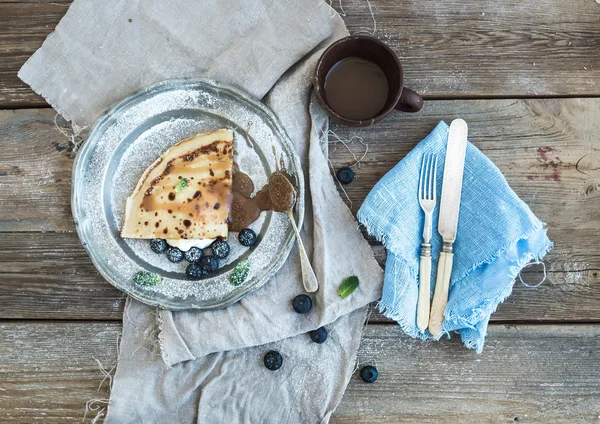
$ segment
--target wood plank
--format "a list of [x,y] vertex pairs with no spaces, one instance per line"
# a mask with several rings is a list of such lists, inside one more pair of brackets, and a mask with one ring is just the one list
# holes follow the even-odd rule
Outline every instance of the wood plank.
[[[362,137],[369,145],[369,151],[357,173],[358,179],[346,188],[355,212],[370,188],[414,146],[439,120],[462,116],[469,122],[473,141],[500,167],[515,190],[549,226],[549,234],[557,245],[548,258],[549,280],[536,290],[516,284],[513,296],[494,314],[494,319],[505,321],[541,320],[600,321],[600,251],[589,247],[597,245],[600,223],[598,204],[600,181],[600,154],[595,137],[600,131],[600,99],[439,101],[429,102],[422,113],[414,115],[395,114],[377,126],[361,130],[333,127],[336,133],[347,139],[355,135]],[[124,296],[104,282],[93,269],[73,230],[69,201],[72,156],[65,137],[54,128],[54,113],[50,110],[0,111],[0,198],[7,200],[0,203],[0,231],[10,232],[0,236],[0,316],[4,318],[99,319],[120,319]],[[343,146],[332,141],[330,156],[335,167],[348,164],[352,157]],[[540,269],[525,272],[525,281],[530,283],[540,280]],[[360,157],[363,147],[355,140],[349,147]],[[29,234],[25,231],[67,231],[63,234]],[[375,250],[380,263],[384,263],[384,249],[376,245]],[[555,156],[548,156],[547,149],[554,149]]]
[[[480,355],[464,349],[457,338],[436,343],[424,343],[406,338],[396,326],[372,325],[367,327],[359,353],[359,365],[375,364],[380,372],[379,380],[373,384],[365,384],[355,375],[331,423],[339,424],[352,423],[450,422],[473,423],[496,422],[518,422],[555,423],[591,422],[598,418],[600,399],[600,325],[490,326],[484,354]],[[117,343],[121,327],[119,323],[14,323],[0,323],[0,378],[2,385],[0,404],[4,423],[42,422],[46,423],[83,422],[84,406],[88,400],[109,397],[108,383],[98,370],[94,357],[109,371],[116,363]]]
[[17,72],[26,61],[42,44],[45,39],[54,29],[67,10],[71,2],[57,1],[12,1],[2,0],[0,4],[0,108],[32,106],[47,106],[45,100],[33,92],[29,86],[21,81],[17,76]]
[[74,229],[70,207],[71,171],[74,156],[67,137],[56,130],[55,123],[56,112],[51,109],[25,109],[25,110],[0,111],[0,148],[2,152],[0,159],[0,214],[0,231],[70,231]]
[[[74,232],[64,233],[16,233],[0,233],[0,319],[121,320],[126,295],[110,285],[98,274]],[[581,321],[600,321],[600,269],[577,271],[552,270],[548,274],[548,279],[540,288],[529,288],[517,283],[511,296],[492,317],[492,321]],[[526,283],[533,284],[543,277],[541,269],[533,267],[522,275]],[[380,264],[385,264],[385,249],[380,245],[373,245],[373,251]],[[381,315],[374,312],[370,322],[390,322]],[[554,252],[549,255],[548,263],[552,264],[561,258]]]
[[[463,0],[439,1],[387,0],[344,0],[334,5],[343,15],[351,33],[373,34],[391,46],[404,62],[406,84],[429,98],[515,97],[528,96],[600,95],[600,57],[597,53],[600,46],[600,12],[595,1],[581,0],[567,2],[556,0],[521,1],[511,0],[470,2]],[[0,4],[0,107],[42,106],[45,102],[16,77],[17,71],[53,30],[66,11],[70,1],[31,0],[23,1],[2,0]]]

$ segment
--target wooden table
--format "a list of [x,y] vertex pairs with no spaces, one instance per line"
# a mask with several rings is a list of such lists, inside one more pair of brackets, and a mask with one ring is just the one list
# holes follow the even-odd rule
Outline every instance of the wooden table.
[[[359,135],[369,147],[355,182],[346,189],[355,213],[371,187],[441,120],[463,117],[470,125],[470,139],[500,168],[515,191],[548,225],[555,248],[547,257],[548,279],[539,288],[528,288],[517,282],[512,296],[493,315],[483,355],[464,349],[457,337],[437,343],[423,343],[405,337],[397,325],[373,314],[359,353],[359,362],[377,364],[381,379],[371,386],[354,377],[333,419],[334,423],[451,422],[597,422],[600,417],[600,5],[597,0],[482,0],[370,0],[378,37],[389,44],[404,61],[407,85],[426,96],[426,106],[420,114],[395,114],[371,129],[332,128],[344,140]],[[70,0],[0,0],[0,291],[0,421],[4,423],[50,423],[83,422],[85,401],[108,396],[108,387],[97,367],[95,357],[109,370],[115,364],[125,296],[102,279],[80,245],[71,216],[69,200],[73,154],[69,140],[55,128],[56,112],[16,77],[17,70],[51,32],[69,6]],[[373,30],[373,22],[367,0],[341,0],[350,32]],[[331,141],[331,159],[335,167],[352,162],[352,155],[342,144]],[[542,277],[541,267],[531,267],[524,274],[524,281],[535,282]],[[348,148],[360,157],[364,148],[355,138]],[[384,248],[372,242],[377,257],[384,263]],[[67,127],[59,117],[58,126]]]

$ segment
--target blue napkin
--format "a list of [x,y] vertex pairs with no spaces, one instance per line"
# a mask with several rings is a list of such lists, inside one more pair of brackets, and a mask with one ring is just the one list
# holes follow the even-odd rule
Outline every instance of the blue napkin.
[[[500,303],[510,295],[516,276],[530,261],[541,259],[553,246],[547,236],[545,226],[508,185],[503,175],[493,163],[472,144],[468,142],[467,146],[457,238],[454,247],[454,261],[450,283],[449,300],[445,311],[444,332],[458,331],[465,345],[481,354],[490,317]],[[438,200],[433,217],[431,296],[435,287],[437,266],[442,240],[437,230],[438,215],[445,155],[449,128],[444,122],[440,122],[433,131],[375,185],[358,212],[358,220],[388,249],[382,298],[378,307],[386,316],[398,322],[408,335],[424,339],[432,338],[431,333],[419,334],[416,321],[419,261],[424,215],[418,203],[417,192],[421,164],[424,154],[431,153],[438,154],[437,183]]]

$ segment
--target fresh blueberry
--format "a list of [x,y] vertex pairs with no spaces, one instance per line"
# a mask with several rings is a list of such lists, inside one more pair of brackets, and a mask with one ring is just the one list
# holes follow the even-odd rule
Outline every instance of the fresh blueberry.
[[229,245],[226,241],[218,239],[211,246],[213,253],[213,255],[220,259],[224,259],[228,256],[230,252],[230,247]]
[[378,369],[373,366],[369,365],[364,367],[360,370],[360,376],[363,381],[367,383],[373,383],[377,381],[378,375]]
[[207,247],[203,249],[202,250],[202,255],[205,256],[213,256],[213,251],[212,247]]
[[310,336],[313,342],[320,344],[326,341],[328,337],[328,333],[326,329],[323,327],[321,327],[317,329],[310,332]]
[[249,229],[245,229],[241,231],[240,231],[238,235],[238,239],[240,243],[244,246],[248,247],[253,246],[256,242],[257,238],[256,234],[253,230]]
[[150,243],[151,250],[158,254],[160,254],[164,253],[167,248],[167,244],[165,240],[161,239],[152,239]]
[[202,256],[198,264],[201,266],[203,273],[208,274],[214,273],[218,268],[219,267],[219,263],[218,259],[214,256]]
[[169,261],[176,263],[180,262],[183,260],[184,256],[183,252],[178,248],[174,247],[169,247],[166,252],[167,257]]
[[184,253],[185,258],[188,262],[193,263],[198,262],[202,256],[202,250],[196,247],[191,247],[189,250]]
[[201,266],[195,263],[191,263],[187,266],[186,270],[186,274],[190,280],[197,280],[201,279],[202,274],[203,274]]
[[353,169],[348,167],[343,167],[337,170],[337,178],[341,184],[349,184],[353,181],[355,177],[355,173]]
[[297,296],[293,299],[292,304],[294,311],[301,314],[307,313],[311,309],[312,305],[312,300],[310,296],[303,294]]
[[265,354],[264,359],[264,364],[267,369],[274,371],[279,369],[282,365],[283,360],[282,356],[279,352],[275,351],[270,351]]

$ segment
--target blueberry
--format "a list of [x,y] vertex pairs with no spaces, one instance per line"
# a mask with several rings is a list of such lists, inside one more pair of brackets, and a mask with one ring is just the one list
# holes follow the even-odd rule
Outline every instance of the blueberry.
[[307,313],[311,309],[312,305],[312,300],[310,296],[303,294],[297,296],[293,299],[292,304],[294,311],[301,314]]
[[203,274],[201,266],[195,263],[191,263],[187,266],[186,270],[186,274],[190,280],[199,280]]
[[167,248],[167,244],[165,240],[161,239],[152,239],[150,243],[151,250],[158,254],[160,254],[164,253]]
[[355,173],[354,170],[348,167],[343,167],[337,170],[337,178],[341,184],[349,184],[353,181],[355,177]]
[[202,255],[205,256],[214,256],[212,247],[207,247],[203,249],[202,250]]
[[249,229],[243,229],[238,235],[238,239],[240,243],[244,246],[248,247],[253,246],[256,242],[257,238],[256,234],[253,230]]
[[219,263],[218,259],[214,256],[202,256],[199,262],[198,263],[202,269],[203,273],[208,274],[214,273],[218,268],[219,267]]
[[310,332],[310,336],[313,342],[320,344],[326,341],[328,336],[328,332],[327,331],[324,327],[321,327],[317,329]]
[[180,262],[183,260],[184,256],[183,252],[179,249],[175,247],[169,247],[166,252],[167,257],[170,261],[175,263]]
[[213,255],[220,259],[224,259],[228,256],[230,252],[230,247],[229,245],[226,241],[218,239],[211,246],[213,253]]
[[360,376],[363,381],[367,383],[373,383],[377,381],[378,375],[378,369],[371,365],[363,367],[360,371]]
[[283,359],[280,353],[276,351],[270,351],[265,354],[263,361],[264,359],[264,364],[267,369],[274,371],[279,369],[282,365]]
[[188,262],[193,263],[198,262],[202,256],[202,250],[196,247],[191,247],[188,251],[184,253],[185,258]]

